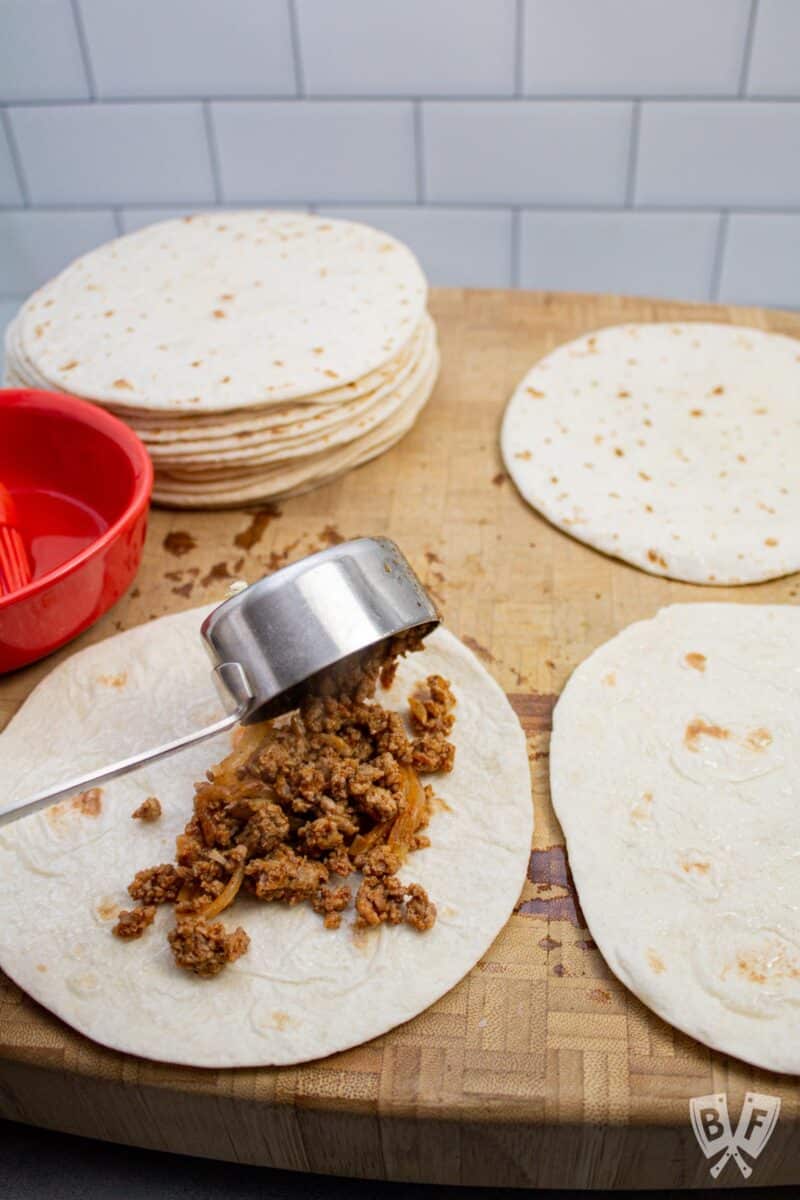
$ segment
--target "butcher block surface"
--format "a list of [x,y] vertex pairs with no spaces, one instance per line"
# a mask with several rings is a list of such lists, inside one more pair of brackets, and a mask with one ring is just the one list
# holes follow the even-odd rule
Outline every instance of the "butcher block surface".
[[[364,1046],[294,1069],[195,1070],[152,1063],[103,1049],[59,1022],[0,974],[0,1117],[141,1146],[333,1174],[472,1185],[629,1188],[713,1186],[689,1122],[689,1097],[725,1092],[735,1124],[746,1090],[780,1096],[783,1105],[777,1130],[754,1168],[751,1185],[800,1183],[800,1090],[797,1079],[754,1069],[701,1046],[654,1016],[609,973],[585,926],[548,792],[548,745],[553,705],[571,672],[592,650],[629,624],[675,602],[798,603],[800,576],[739,588],[703,588],[654,577],[595,552],[552,528],[522,501],[502,468],[497,442],[502,409],[517,381],[536,360],[558,344],[601,326],[630,321],[714,319],[799,335],[800,315],[604,296],[447,290],[433,293],[443,361],[440,383],[415,429],[387,455],[327,487],[273,507],[211,513],[152,512],[142,571],[128,595],[78,642],[47,661],[0,681],[0,726],[9,721],[37,681],[73,650],[158,616],[225,598],[231,579],[253,580],[309,552],[357,534],[387,535],[397,541],[459,635],[506,690],[527,734],[536,818],[528,881],[507,927],[468,978],[415,1020]],[[745,1185],[731,1160],[716,1186]],[[47,921],[47,912],[31,912],[31,922]]]

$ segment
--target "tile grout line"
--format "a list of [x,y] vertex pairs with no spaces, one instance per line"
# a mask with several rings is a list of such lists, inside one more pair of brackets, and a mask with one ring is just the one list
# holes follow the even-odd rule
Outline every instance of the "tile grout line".
[[70,7],[72,11],[75,28],[89,92],[89,103],[97,99],[97,86],[84,23],[78,0],[70,0]]
[[524,51],[525,29],[525,13],[524,0],[516,0],[515,18],[514,77],[514,98],[521,98],[524,94]]
[[297,11],[296,0],[285,0],[288,4],[288,11],[290,30],[290,36],[295,80],[296,96],[302,98],[306,97],[306,85],[302,54],[299,20]]
[[205,100],[202,105],[204,125],[212,175],[215,203],[219,206],[223,201],[222,180],[216,134],[210,100]]
[[[593,203],[551,202],[543,203],[510,198],[502,201],[425,200],[424,208],[431,210],[451,210],[461,212],[507,212],[515,208],[522,212],[557,213],[571,215],[620,215],[631,214],[672,216],[699,215],[718,215],[721,210],[720,203],[671,205],[643,203],[631,211],[624,203],[604,204]],[[191,205],[214,206],[208,199],[164,200],[154,199],[120,202],[68,201],[56,203],[0,204],[0,214],[108,212],[115,206],[136,211],[159,208],[181,212]],[[385,201],[365,200],[361,197],[309,200],[305,197],[277,197],[265,194],[256,201],[251,199],[227,201],[231,208],[249,208],[255,202],[269,206],[289,205],[299,207],[317,206],[327,208],[368,208],[377,212],[387,209],[413,209],[421,206],[414,201],[403,199]],[[758,206],[742,204],[729,206],[727,210],[734,215],[787,216],[800,217],[800,205]]]
[[0,112],[0,124],[5,132],[5,136],[17,181],[25,209],[30,209],[32,205],[31,195],[24,169],[20,152],[15,137],[10,115],[6,107],[1,107]]
[[641,100],[635,100],[632,107],[628,164],[626,182],[625,209],[634,209],[639,155],[642,106]]
[[709,283],[709,301],[717,303],[718,299],[727,244],[727,238],[730,214],[728,210],[721,210],[720,219]]
[[740,98],[745,98],[749,77],[758,11],[759,11],[759,0],[751,0],[750,8],[745,35],[741,68],[740,72],[738,94]]
[[424,128],[422,102],[416,98],[413,102],[413,116],[416,198],[416,206],[425,204],[426,186],[424,152]]
[[740,104],[744,99],[748,105],[800,105],[800,95],[761,93],[743,96],[733,92],[668,94],[594,93],[529,93],[519,96],[494,93],[445,93],[421,96],[417,93],[400,93],[388,96],[365,93],[335,93],[301,94],[264,92],[256,94],[240,94],[222,93],[211,97],[198,93],[175,95],[154,94],[131,96],[109,94],[97,99],[75,98],[16,98],[6,101],[8,107],[20,109],[125,105],[129,106],[174,105],[200,103],[208,99],[221,104],[257,104],[296,103],[302,99],[328,103],[399,105],[417,98],[429,103],[448,103],[496,105],[535,104],[540,103],[602,106],[622,103],[667,103],[677,105]]

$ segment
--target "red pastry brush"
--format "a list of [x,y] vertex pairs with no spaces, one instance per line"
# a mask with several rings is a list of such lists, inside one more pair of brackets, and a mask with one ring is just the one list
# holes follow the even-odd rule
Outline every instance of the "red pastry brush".
[[31,579],[31,565],[25,545],[17,526],[16,508],[12,498],[6,487],[0,482],[0,596],[4,596],[25,586]]

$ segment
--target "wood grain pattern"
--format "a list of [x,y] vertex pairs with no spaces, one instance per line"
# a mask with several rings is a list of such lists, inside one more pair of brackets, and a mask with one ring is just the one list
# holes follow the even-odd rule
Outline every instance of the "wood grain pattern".
[[[781,313],[600,297],[525,293],[440,291],[433,298],[443,351],[443,373],[435,395],[415,430],[384,458],[315,493],[281,504],[281,512],[153,513],[142,569],[133,590],[76,645],[85,645],[164,613],[223,598],[231,577],[253,579],[340,537],[384,533],[396,539],[444,610],[448,625],[467,641],[509,693],[528,737],[536,815],[529,881],[506,929],[468,978],[416,1020],[365,1046],[298,1068],[215,1072],[163,1066],[106,1051],[72,1032],[0,976],[0,1116],[133,1144],[298,1169],[373,1177],[500,1186],[687,1187],[712,1184],[688,1122],[688,1097],[727,1090],[735,1118],[746,1089],[782,1097],[780,1125],[753,1173],[753,1184],[800,1183],[800,1090],[797,1080],[761,1072],[707,1050],[651,1015],[610,973],[586,931],[548,794],[547,757],[552,705],[571,671],[589,652],[631,622],[675,601],[797,602],[798,577],[737,589],[706,589],[650,576],[586,548],[553,529],[521,501],[502,469],[497,447],[500,413],[516,381],[542,353],[593,328],[626,320],[717,319],[798,335],[800,317]],[[55,659],[5,679],[0,686],[0,724],[5,723]],[[730,1163],[718,1184],[743,1183]]]

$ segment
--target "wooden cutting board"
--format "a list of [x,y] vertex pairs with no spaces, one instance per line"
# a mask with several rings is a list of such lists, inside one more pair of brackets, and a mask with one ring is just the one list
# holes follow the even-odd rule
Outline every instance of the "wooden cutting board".
[[[592,650],[627,625],[674,601],[798,602],[800,577],[736,589],[705,589],[649,576],[581,545],[552,528],[522,502],[503,470],[496,443],[502,409],[518,378],[546,351],[595,327],[627,321],[714,319],[799,335],[800,315],[559,293],[439,291],[432,302],[444,352],[441,382],[415,430],[385,457],[322,489],[269,510],[208,513],[153,512],[142,569],[132,590],[75,648],[164,614],[223,598],[231,578],[255,578],[339,538],[383,533],[397,540],[445,612],[448,625],[469,644],[508,692],[528,736],[536,820],[528,884],[506,929],[468,978],[416,1020],[360,1048],[296,1069],[193,1070],[155,1064],[102,1049],[64,1026],[0,975],[0,1115],[43,1126],[148,1147],[316,1172],[443,1183],[610,1188],[710,1186],[710,1175],[689,1125],[688,1098],[726,1091],[734,1122],[747,1089],[781,1097],[779,1127],[755,1167],[752,1184],[800,1183],[800,1088],[796,1079],[761,1072],[708,1050],[652,1016],[608,971],[584,925],[548,792],[548,739],[553,703],[572,670]],[[0,725],[9,720],[33,686],[69,649],[0,683]],[[744,1183],[732,1161],[719,1177],[721,1186]]]

